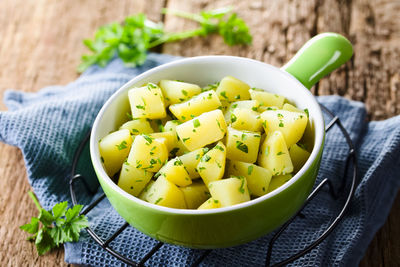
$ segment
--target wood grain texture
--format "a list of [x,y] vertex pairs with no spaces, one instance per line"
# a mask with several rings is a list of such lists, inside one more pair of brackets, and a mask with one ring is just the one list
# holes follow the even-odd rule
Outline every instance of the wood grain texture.
[[[252,47],[227,47],[219,37],[213,36],[204,39],[196,38],[182,42],[164,45],[160,50],[165,53],[186,56],[221,54],[249,57],[279,66],[287,62],[308,39],[319,32],[332,31],[342,33],[354,43],[355,55],[351,61],[315,86],[311,91],[320,95],[335,94],[365,102],[371,119],[383,119],[400,114],[400,1],[368,0],[258,0],[250,1],[228,0],[160,0],[144,1],[114,0],[106,1],[86,0],[82,1],[60,0],[5,0],[0,2],[0,95],[7,87],[25,91],[36,91],[45,86],[56,84],[66,84],[78,76],[75,69],[79,62],[81,53],[87,52],[80,41],[90,37],[98,26],[113,21],[121,21],[125,16],[143,11],[153,20],[164,20],[167,30],[174,31],[191,29],[196,25],[170,15],[160,16],[160,9],[165,7],[196,12],[202,10],[231,5],[249,25],[254,38]],[[38,257],[32,244],[24,240],[26,235],[17,228],[37,212],[26,192],[31,189],[27,181],[22,155],[18,149],[0,143],[0,186],[3,190],[0,195],[0,266],[65,266],[62,248],[42,257]],[[398,197],[386,224],[378,233],[369,248],[360,266],[393,266],[400,262],[400,229],[398,225],[400,218],[400,197]],[[0,100],[0,110],[6,110],[4,104]]]

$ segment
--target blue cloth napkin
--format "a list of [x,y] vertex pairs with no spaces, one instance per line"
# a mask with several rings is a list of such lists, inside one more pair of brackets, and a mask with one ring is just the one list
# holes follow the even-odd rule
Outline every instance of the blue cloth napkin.
[[[7,91],[4,96],[4,101],[9,110],[5,112],[0,112],[0,141],[19,147],[22,151],[26,165],[29,181],[42,205],[48,209],[58,202],[67,200],[71,203],[68,185],[74,152],[90,128],[98,111],[109,96],[130,79],[142,72],[177,58],[169,55],[150,54],[144,66],[132,69],[125,68],[119,59],[115,59],[105,68],[92,67],[75,81],[65,86],[53,86],[45,88],[37,93],[24,93],[16,91]],[[400,185],[400,116],[377,122],[367,122],[365,107],[362,103],[347,100],[337,96],[324,96],[317,99],[340,118],[350,135],[356,147],[360,173],[355,195],[343,220],[327,239],[309,253],[291,264],[291,266],[356,266],[362,258],[375,233],[385,222]],[[319,236],[336,216],[343,204],[344,195],[337,200],[333,200],[326,189],[304,209],[305,218],[298,218],[277,241],[273,251],[272,262],[277,262],[300,250]],[[230,248],[214,250],[203,261],[203,266],[263,266],[271,234],[247,244]],[[124,266],[124,264],[109,254],[98,245],[83,231],[80,242],[65,244],[65,261],[69,263],[97,266]],[[336,186],[340,184],[348,150],[346,141],[335,126],[327,135],[325,148],[318,181],[326,177],[330,178]],[[137,261],[158,242],[129,226],[111,245],[119,252]],[[88,214],[90,225],[101,237],[105,238],[125,222],[105,199]],[[164,245],[147,263],[152,266],[184,266],[190,264],[200,255],[201,251],[169,245]],[[89,203],[102,193],[92,169],[87,148],[81,158],[78,168],[86,177],[88,183],[95,195],[87,194],[83,186],[77,186],[78,201],[85,204]]]

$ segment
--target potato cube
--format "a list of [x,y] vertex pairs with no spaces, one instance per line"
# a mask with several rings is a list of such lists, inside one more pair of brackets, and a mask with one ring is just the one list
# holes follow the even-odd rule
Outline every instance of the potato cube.
[[122,166],[118,182],[118,186],[130,194],[137,197],[152,177],[153,173],[149,172],[145,170],[136,168],[132,165],[127,162],[125,162]]
[[148,191],[148,195],[146,196],[146,200],[150,203],[172,208],[185,209],[186,207],[185,201],[183,193],[176,185],[169,181],[163,176],[159,176],[155,182],[151,186]]
[[276,94],[269,93],[261,89],[250,89],[249,91],[252,100],[257,100],[261,106],[272,107],[270,106],[275,106],[281,109],[285,100],[285,97],[280,95]]
[[221,207],[226,207],[245,202],[250,200],[250,197],[245,177],[241,176],[239,177],[235,177],[214,181],[209,183],[208,187],[210,191],[212,198],[217,200],[221,203]]
[[204,113],[197,117],[191,120],[181,124],[176,127],[176,131],[179,137],[182,141],[185,146],[191,151],[195,150],[217,141],[223,138],[226,131],[226,124],[223,115],[222,111],[217,109],[209,112]]
[[170,120],[166,122],[164,126],[164,131],[172,131],[176,132],[176,126],[179,126],[177,125],[182,124],[177,120]]
[[261,114],[262,123],[266,133],[271,133],[275,131],[280,131],[283,135],[287,146],[289,147],[298,142],[302,137],[308,122],[307,116],[303,113],[294,112],[283,110],[267,110]]
[[261,136],[259,132],[255,132],[240,130],[235,129],[231,127],[228,127],[228,131],[226,140],[227,150],[227,158],[233,160],[241,161],[251,163],[256,162],[257,158]]
[[155,181],[154,180],[150,180],[139,195],[138,198],[140,198],[142,200],[147,201],[147,198],[150,193],[149,188],[153,185]]
[[202,156],[207,152],[208,152],[208,148],[202,148],[189,152],[179,157],[183,163],[183,164],[188,172],[191,179],[199,178],[200,176],[196,168]]
[[156,139],[150,137],[146,135],[137,135],[133,143],[131,150],[128,157],[127,162],[137,168],[146,170],[152,172],[157,172],[168,158],[168,150],[164,138]]
[[179,121],[184,122],[192,119],[197,116],[201,115],[203,113],[211,111],[221,107],[221,103],[218,97],[214,91],[207,91],[193,97],[185,102],[171,105],[169,108],[172,113]]
[[99,142],[99,150],[102,162],[107,174],[111,177],[121,169],[122,164],[125,160],[129,153],[131,146],[132,142],[132,138],[130,134],[130,131],[126,129],[122,129],[109,134],[103,138]]
[[159,171],[156,175],[157,177],[159,176],[163,176],[168,180],[176,185],[181,186],[185,186],[189,185],[193,182],[192,181],[181,160],[177,157],[173,158],[175,159],[172,159],[165,164]]
[[138,118],[129,121],[123,124],[119,129],[127,129],[129,130],[131,135],[146,134],[151,133],[155,132],[154,131],[147,120],[142,118]]
[[209,193],[208,189],[204,183],[200,181],[201,182],[196,182],[188,186],[180,188],[184,195],[184,198],[186,203],[186,207],[189,209],[196,209],[205,201],[210,197],[210,193]]
[[206,185],[207,185],[212,181],[218,180],[222,178],[224,174],[225,169],[226,157],[226,150],[225,145],[219,141],[217,145],[202,156],[197,166],[197,170]]
[[165,140],[165,144],[167,148],[168,152],[172,150],[176,145],[176,139],[177,139],[176,135],[177,134],[172,131],[167,131],[163,132],[160,132],[148,134],[149,137],[156,139],[164,138]]
[[201,89],[198,85],[179,81],[169,80],[162,80],[158,83],[161,89],[167,106],[171,104],[174,104],[186,101],[187,100],[193,96],[201,93]]
[[268,189],[268,193],[273,191],[281,186],[291,179],[293,177],[292,174],[288,174],[284,175],[272,176],[271,181]]
[[308,151],[296,144],[293,144],[289,149],[289,153],[293,164],[294,172],[297,173],[305,163],[309,157],[310,155],[310,153]]
[[228,174],[236,176],[244,176],[247,181],[247,185],[251,195],[258,196],[266,195],[272,175],[269,170],[253,164],[237,161],[229,161],[228,166]]
[[284,110],[290,111],[293,112],[297,112],[307,114],[304,111],[288,103],[285,103],[282,108]]
[[232,111],[238,108],[242,108],[249,109],[254,111],[258,111],[259,104],[258,103],[256,100],[245,100],[243,101],[238,101],[230,103],[224,114],[226,122],[230,122],[231,120],[231,115]]
[[220,202],[218,202],[220,201],[212,198],[210,198],[207,200],[202,204],[198,207],[198,210],[211,209],[220,208],[221,206]]
[[276,130],[274,133],[268,134],[261,147],[261,151],[258,160],[258,164],[262,167],[266,168],[272,172],[272,176],[291,173],[293,170],[293,166],[285,141],[281,132]]
[[133,118],[145,118],[154,119],[163,118],[166,116],[166,112],[164,104],[164,99],[160,88],[150,82],[148,85],[142,87],[130,89],[128,93],[129,100]]
[[249,109],[241,108],[237,108],[231,111],[230,120],[231,126],[236,129],[241,130],[246,130],[256,132],[260,132],[263,130],[262,123],[259,113]]
[[241,100],[246,100],[250,99],[250,95],[249,92],[250,86],[242,81],[231,76],[226,76],[220,81],[219,85],[216,90],[216,92],[218,96],[221,100],[226,100],[230,102]]

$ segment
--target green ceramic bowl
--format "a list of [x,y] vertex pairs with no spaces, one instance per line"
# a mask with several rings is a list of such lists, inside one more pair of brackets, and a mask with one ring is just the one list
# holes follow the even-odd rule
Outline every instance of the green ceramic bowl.
[[[352,46],[344,37],[333,33],[325,33],[317,36],[310,40],[289,63],[281,69],[261,62],[245,58],[228,56],[205,56],[182,59],[152,69],[136,77],[120,88],[105,104],[100,111],[94,123],[91,135],[90,146],[91,159],[101,185],[111,204],[122,217],[135,228],[149,236],[161,241],[182,246],[207,249],[227,247],[246,243],[272,231],[288,220],[302,205],[313,187],[318,171],[322,154],[325,134],[323,116],[317,101],[308,89],[322,77],[338,67],[352,56]],[[98,141],[111,131],[116,130],[129,110],[127,93],[130,88],[149,82],[157,82],[162,79],[179,79],[204,86],[219,80],[227,75],[231,75],[255,87],[260,88],[283,95],[301,109],[308,108],[310,116],[310,128],[308,136],[313,145],[311,156],[301,170],[287,183],[274,191],[256,199],[230,207],[211,210],[184,210],[169,208],[151,204],[132,196],[118,187],[105,172],[100,160]]]

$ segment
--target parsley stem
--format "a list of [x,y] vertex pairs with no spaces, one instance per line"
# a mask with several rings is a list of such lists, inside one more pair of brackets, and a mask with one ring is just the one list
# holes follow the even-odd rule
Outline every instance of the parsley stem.
[[29,191],[28,194],[30,196],[38,210],[40,212],[42,208],[38,200],[32,191]]
[[197,28],[197,29],[176,33],[167,33],[160,38],[159,38],[155,40],[149,44],[148,48],[152,48],[162,44],[164,43],[173,42],[193,37],[201,35],[205,35],[203,28]]

